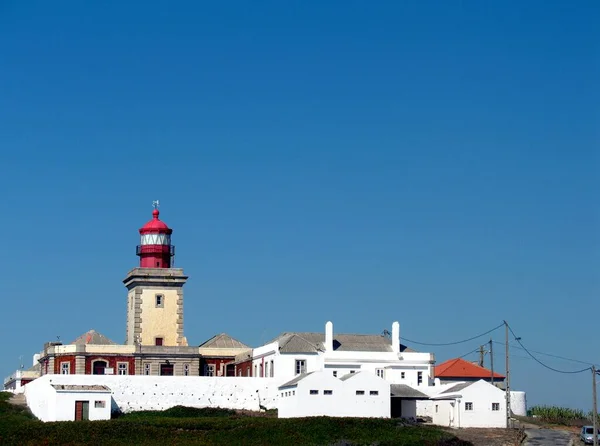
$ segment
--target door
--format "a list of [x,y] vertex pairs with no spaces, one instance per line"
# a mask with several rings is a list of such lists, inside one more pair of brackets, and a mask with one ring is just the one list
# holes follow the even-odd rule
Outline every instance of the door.
[[391,417],[394,418],[401,418],[402,416],[402,401],[400,397],[391,397]]
[[76,401],[75,404],[75,421],[85,420],[89,420],[89,401]]
[[161,364],[160,367],[160,375],[165,376],[173,376],[173,371],[174,369],[173,364]]
[[93,365],[93,369],[92,373],[95,375],[101,375],[105,374],[105,369],[108,365],[106,361],[95,361]]

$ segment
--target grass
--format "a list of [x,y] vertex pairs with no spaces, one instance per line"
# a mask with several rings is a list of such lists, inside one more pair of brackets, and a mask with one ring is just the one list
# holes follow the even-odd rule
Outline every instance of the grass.
[[574,409],[557,406],[533,406],[528,411],[528,416],[533,417],[543,423],[546,423],[565,426],[581,426],[590,423],[592,416],[591,412],[587,414],[583,411],[578,409]]
[[12,406],[7,402],[9,394],[0,393],[0,445],[85,445],[92,444],[115,445],[140,445],[173,444],[220,445],[225,444],[248,445],[376,445],[466,446],[471,444],[460,440],[451,434],[430,426],[405,426],[396,420],[386,419],[337,418],[320,417],[291,419],[280,419],[269,417],[257,417],[242,415],[226,409],[202,409],[175,407],[162,412],[148,411],[126,414],[109,421],[94,421],[43,423],[32,418],[25,409]]

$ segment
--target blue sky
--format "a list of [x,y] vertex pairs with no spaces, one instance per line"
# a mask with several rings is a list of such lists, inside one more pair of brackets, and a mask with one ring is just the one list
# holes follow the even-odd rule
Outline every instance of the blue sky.
[[[185,289],[185,334],[193,345],[224,331],[254,347],[284,331],[321,331],[329,319],[337,332],[380,333],[398,319],[402,336],[417,341],[439,343],[469,338],[507,320],[529,349],[599,363],[600,347],[595,328],[600,314],[599,153],[600,5],[595,1],[463,2],[149,2],[5,1],[0,4],[0,180],[3,243],[0,278],[3,287],[0,372],[4,377],[50,340],[70,341],[91,327],[122,343],[125,336],[126,293],[121,281],[136,262],[137,229],[151,217],[151,200],[161,199],[161,217],[173,228],[178,264],[191,277]],[[591,408],[590,375],[560,375],[546,370],[513,348],[513,387],[527,391],[530,404],[546,403]],[[487,341],[489,337],[450,347],[414,347],[435,352],[439,361],[465,354]],[[582,364],[540,356],[548,365],[565,370],[581,369]],[[504,349],[495,345],[495,362],[503,372]],[[503,342],[500,329],[491,336]]]

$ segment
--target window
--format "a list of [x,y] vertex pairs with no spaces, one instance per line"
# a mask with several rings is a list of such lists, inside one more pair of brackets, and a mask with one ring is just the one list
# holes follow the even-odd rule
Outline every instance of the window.
[[158,308],[164,308],[164,296],[161,294],[156,294],[155,297],[155,307]]
[[254,368],[254,376],[257,377],[258,375],[258,367],[255,363]]
[[150,375],[150,363],[146,363],[144,366],[144,375]]
[[380,393],[377,391],[370,391],[370,395],[372,396],[376,396]]
[[405,372],[401,372],[401,379],[405,379]]
[[350,374],[354,374],[355,372],[356,371],[352,370],[351,369]]
[[435,405],[435,412],[438,413],[438,405]]
[[338,376],[338,372],[337,371],[333,371],[333,377],[337,377]]
[[381,378],[384,378],[384,369],[380,368],[379,368],[374,371],[376,371],[376,375]]
[[364,390],[357,390],[356,393],[356,395],[363,395],[365,394]]
[[274,377],[274,362],[272,359],[270,362],[271,365],[270,370],[270,377]]
[[204,368],[204,375],[207,376],[215,376],[215,365],[213,364],[206,364]]
[[163,338],[161,337],[156,337],[155,340],[155,346],[162,346],[163,344]]
[[417,384],[420,385],[422,384],[423,380],[423,372],[419,371],[417,374]]
[[465,410],[468,411],[472,411],[473,409],[473,403],[471,402],[466,402],[465,405]]
[[263,364],[260,364],[259,368],[260,372],[260,376],[259,374],[260,377],[264,377]]
[[188,376],[189,374],[189,364],[185,363],[187,364],[184,364],[184,376]]
[[333,391],[332,393],[332,390],[324,390],[323,394],[326,395],[332,395]]
[[304,360],[296,360],[295,363],[295,374],[298,375],[304,373],[306,373],[306,361]]
[[295,391],[296,390],[292,391],[292,395],[295,395]]
[[500,409],[500,404],[498,403],[492,403],[492,411],[499,411]]
[[317,390],[310,390],[310,395],[318,395],[319,393],[319,391]]
[[61,374],[70,374],[70,362],[61,362]]
[[119,362],[117,365],[117,371],[118,375],[127,375],[128,373],[128,363]]
[[98,400],[94,402],[94,407],[97,408],[105,408],[106,406],[106,402],[104,401],[98,401]]

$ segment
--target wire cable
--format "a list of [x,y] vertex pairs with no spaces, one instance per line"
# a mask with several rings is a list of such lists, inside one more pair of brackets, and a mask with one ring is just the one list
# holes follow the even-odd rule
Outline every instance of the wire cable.
[[427,343],[414,341],[406,338],[402,338],[404,341],[415,344],[429,346],[446,346],[459,344],[471,341],[486,335],[504,326],[504,322],[496,327],[483,333],[464,340],[454,342],[444,343]]
[[519,344],[524,351],[533,359],[538,363],[544,367],[550,370],[558,373],[567,374],[576,374],[588,371],[593,368],[589,367],[580,370],[572,371],[567,371],[556,369],[545,364],[534,356],[529,350],[525,348],[525,347],[520,340],[516,335],[508,323],[506,325],[512,334],[514,338]]
[[[589,365],[596,365],[597,367],[600,365],[593,363],[579,360],[565,357],[557,355],[547,353],[533,350],[529,349],[530,352],[555,358],[568,361]],[[505,342],[497,341],[493,340],[493,343],[503,346],[505,346]],[[524,350],[523,348],[516,345],[512,345],[512,347],[522,350]]]

